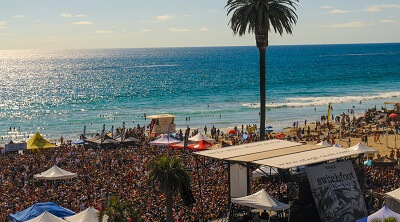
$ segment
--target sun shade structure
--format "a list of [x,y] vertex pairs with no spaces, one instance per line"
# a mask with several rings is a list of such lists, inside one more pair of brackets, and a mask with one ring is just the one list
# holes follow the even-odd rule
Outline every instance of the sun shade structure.
[[68,209],[62,207],[53,202],[44,202],[40,203],[37,203],[28,208],[25,209],[15,214],[10,214],[9,216],[9,220],[15,222],[21,222],[36,218],[38,216],[47,211],[57,217],[62,218],[69,216],[75,215],[75,212],[72,211]]
[[400,221],[400,214],[398,214],[392,211],[386,206],[380,209],[380,210],[373,214],[367,217],[357,220],[357,222],[368,222],[373,221],[377,219],[379,221],[384,221],[384,219],[391,217],[395,218],[396,220],[393,221]]
[[236,198],[232,198],[232,202],[235,203],[247,206],[258,209],[260,209],[268,211],[274,211],[285,210],[290,208],[290,205],[282,203],[274,199],[263,189],[259,191],[258,192],[248,196]]
[[202,133],[198,133],[198,134],[194,136],[189,138],[188,140],[190,141],[199,142],[205,140],[205,141],[210,143],[214,143],[216,141],[213,139],[208,137]]
[[56,148],[57,146],[51,143],[42,137],[39,132],[36,132],[27,142],[27,149],[39,149],[52,148]]
[[378,151],[361,143],[360,143],[356,144],[356,145],[349,148],[348,149],[359,151],[360,151],[367,154],[378,153]]
[[60,168],[56,166],[53,166],[53,167],[46,171],[39,174],[34,175],[34,178],[38,179],[47,180],[53,180],[64,179],[68,179],[72,178],[77,177],[77,173],[75,173],[69,172]]
[[234,162],[247,162],[284,169],[287,169],[331,160],[363,154],[363,152],[349,149],[332,149],[332,147],[328,147],[317,145],[304,145],[300,143],[274,139],[275,140],[270,140],[228,147],[221,149],[209,150],[196,153],[198,155]]
[[174,144],[180,143],[181,141],[174,138],[170,137],[167,135],[163,135],[163,136],[155,140],[150,142],[150,145],[157,146],[168,146]]
[[[99,211],[92,207],[90,207],[85,210],[75,215],[71,216],[65,218],[65,221],[74,222],[98,222]],[[108,220],[108,216],[104,215],[102,221],[105,222]]]
[[58,217],[57,217],[50,213],[46,211],[45,212],[35,218],[32,219],[25,222],[64,222],[66,221],[62,219]]

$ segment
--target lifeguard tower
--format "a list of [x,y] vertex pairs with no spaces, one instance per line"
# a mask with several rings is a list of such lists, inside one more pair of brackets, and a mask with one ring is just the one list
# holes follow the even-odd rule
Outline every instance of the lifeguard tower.
[[169,132],[171,133],[175,132],[176,128],[176,124],[174,122],[174,118],[175,120],[176,116],[168,114],[160,114],[158,115],[154,115],[148,116],[148,118],[153,120],[154,122],[153,132],[156,134],[164,134]]

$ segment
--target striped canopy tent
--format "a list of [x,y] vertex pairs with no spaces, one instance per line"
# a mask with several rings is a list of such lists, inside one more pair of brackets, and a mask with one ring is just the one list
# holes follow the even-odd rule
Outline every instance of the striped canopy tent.
[[56,148],[57,146],[51,143],[41,136],[39,132],[36,132],[31,139],[27,141],[27,149],[41,149],[52,148]]

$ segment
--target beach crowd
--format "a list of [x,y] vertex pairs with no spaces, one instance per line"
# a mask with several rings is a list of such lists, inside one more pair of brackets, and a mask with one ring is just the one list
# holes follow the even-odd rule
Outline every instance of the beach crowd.
[[[204,158],[200,165],[192,155],[186,155],[179,149],[175,150],[165,147],[150,147],[148,136],[145,132],[145,128],[138,127],[127,131],[126,135],[134,137],[141,141],[132,146],[100,149],[96,148],[87,149],[80,145],[63,144],[59,148],[35,151],[28,151],[21,154],[10,154],[0,155],[0,221],[6,221],[9,214],[18,212],[38,202],[52,201],[75,212],[79,212],[91,206],[101,211],[106,207],[107,199],[114,195],[133,202],[143,221],[165,221],[165,199],[162,194],[147,185],[146,180],[149,173],[147,166],[150,162],[155,161],[159,156],[166,155],[184,158],[191,178],[191,187],[196,203],[190,206],[184,206],[178,194],[174,203],[174,217],[176,222],[203,221],[211,221],[222,217],[227,214],[228,208],[228,166],[220,161]],[[366,136],[373,136],[382,127],[387,127],[388,121],[381,121],[376,109],[366,111],[364,118],[351,118],[351,109],[348,115],[332,116],[335,125],[328,123],[325,115],[312,126],[304,120],[304,127],[300,126],[298,122],[293,123],[293,134],[284,135],[281,139],[310,142],[325,140],[333,145],[340,138],[344,138],[352,136],[364,136],[363,132],[367,129]],[[384,193],[400,187],[400,175],[393,169],[383,169],[367,166],[365,170],[366,180],[366,188],[372,192]],[[225,133],[213,126],[209,129],[205,125],[204,132],[210,132],[212,137],[223,144],[235,145],[252,142],[259,140],[255,125],[241,126]],[[252,178],[251,187],[252,192],[256,192],[263,188],[274,197],[280,200],[286,196],[288,191],[288,183],[272,181],[268,178]],[[41,181],[33,179],[34,175],[45,171],[55,165],[66,170],[78,173],[77,178],[60,181]],[[267,139],[278,138],[278,134],[267,133]],[[400,151],[392,152],[391,157],[400,158]],[[183,131],[178,131],[175,136],[179,138],[183,138]],[[393,130],[398,130],[398,123],[394,123]],[[376,125],[376,131],[372,132],[372,124]],[[115,132],[120,133],[119,127]]]

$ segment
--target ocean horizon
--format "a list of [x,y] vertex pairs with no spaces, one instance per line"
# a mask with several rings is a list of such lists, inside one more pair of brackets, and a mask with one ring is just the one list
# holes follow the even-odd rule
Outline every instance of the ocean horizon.
[[[111,126],[120,127],[124,121],[128,127],[151,123],[142,116],[163,113],[169,113],[179,116],[176,120],[177,128],[198,128],[202,131],[205,125],[209,128],[213,126],[222,129],[249,124],[259,124],[259,80],[258,49],[254,46],[223,46],[214,47],[154,48],[130,49],[24,50],[4,50],[0,55],[0,135],[3,139],[0,143],[24,139],[38,131],[48,138],[58,138],[62,136],[69,139],[78,139],[86,124],[88,135],[101,131],[102,125],[106,123],[106,130],[111,130]],[[334,116],[353,109],[360,115],[367,108],[384,106],[384,101],[400,101],[400,42],[358,44],[298,45],[270,46],[267,51],[267,124],[279,131],[295,122],[314,121],[327,114],[327,105],[332,102]],[[190,117],[190,121],[186,121],[186,117]]]

